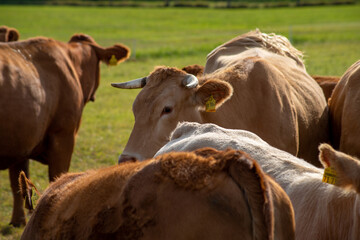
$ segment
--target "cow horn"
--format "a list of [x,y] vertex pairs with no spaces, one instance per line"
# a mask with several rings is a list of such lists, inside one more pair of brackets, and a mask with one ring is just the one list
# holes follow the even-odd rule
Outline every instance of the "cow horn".
[[198,78],[191,74],[187,74],[183,81],[182,82],[183,85],[187,88],[195,88],[199,83]]
[[144,78],[141,78],[133,80],[127,82],[119,83],[111,83],[111,86],[124,89],[131,89],[142,88],[146,85],[146,81],[147,77],[142,77]]

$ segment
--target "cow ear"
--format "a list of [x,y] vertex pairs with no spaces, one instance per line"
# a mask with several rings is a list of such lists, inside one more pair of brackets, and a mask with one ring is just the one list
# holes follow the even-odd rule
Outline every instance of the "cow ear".
[[232,86],[228,83],[220,80],[214,79],[210,80],[208,80],[197,89],[195,95],[196,103],[202,107],[205,108],[206,105],[209,100],[209,99],[213,98],[215,102],[215,109],[219,107],[232,96],[233,92],[233,90]]
[[182,68],[182,70],[188,73],[198,77],[202,75],[204,71],[204,66],[203,66],[196,64],[192,64],[194,65],[189,65]]
[[86,42],[96,44],[95,40],[90,36],[86,34],[78,33],[80,34],[74,34],[69,41],[69,43],[74,42]]
[[97,55],[100,60],[108,65],[116,65],[119,63],[124,61],[129,58],[131,50],[126,46],[121,44],[117,44],[113,46],[105,49],[98,46],[93,45]]
[[9,29],[8,35],[8,39],[9,43],[11,41],[16,41],[18,40],[20,35],[18,31],[15,29],[11,28],[12,29]]
[[319,158],[324,167],[332,167],[335,171],[336,177],[336,181],[337,179],[336,185],[344,187],[350,187],[354,189],[360,194],[360,162],[359,160],[348,155],[342,152],[334,150],[330,145],[326,144],[322,144],[318,147],[320,151]]
[[0,26],[0,41],[3,42],[7,42],[16,41],[18,40],[20,35],[18,31],[16,29],[7,27],[8,26]]

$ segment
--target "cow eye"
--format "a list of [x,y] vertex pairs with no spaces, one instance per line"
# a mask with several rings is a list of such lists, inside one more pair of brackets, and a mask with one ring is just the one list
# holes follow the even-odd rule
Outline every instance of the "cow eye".
[[165,106],[162,111],[161,115],[168,114],[172,112],[172,108],[167,106]]

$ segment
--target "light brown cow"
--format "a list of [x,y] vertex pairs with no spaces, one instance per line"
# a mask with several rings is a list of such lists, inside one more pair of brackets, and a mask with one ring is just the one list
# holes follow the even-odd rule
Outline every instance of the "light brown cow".
[[20,36],[19,32],[15,28],[11,28],[6,26],[0,26],[0,42],[7,42],[16,41],[18,40]]
[[100,61],[108,64],[111,58],[122,61],[128,58],[130,52],[128,48],[120,44],[107,48],[100,47],[90,36],[80,34],[72,36],[69,42],[65,43],[48,38],[40,37],[18,42],[0,43],[0,170],[9,168],[12,191],[14,198],[14,206],[11,224],[18,226],[26,223],[23,208],[23,201],[19,193],[18,178],[21,169],[28,174],[28,159],[33,159],[49,165],[49,179],[51,180],[63,173],[68,171],[75,141],[75,136],[79,128],[82,112],[86,102],[95,100],[95,93],[100,81]]
[[360,159],[360,82],[360,61],[356,61],[343,75],[335,88],[329,101],[331,129],[332,137],[332,145],[336,148],[348,154],[356,156]]
[[147,161],[125,163],[108,168],[80,173],[69,173],[62,176],[47,189],[41,198],[24,231],[21,239],[63,239],[120,239],[124,240],[151,239],[294,239],[294,218],[292,206],[288,197],[280,186],[263,172],[255,160],[245,153],[233,150],[219,151],[209,148],[205,148],[189,153],[169,153]]
[[[257,134],[272,145],[307,160],[316,165],[320,165],[317,156],[317,147],[319,143],[328,141],[328,109],[323,92],[316,82],[307,73],[297,50],[292,47],[286,38],[275,35],[268,35],[255,31],[240,36],[222,45],[209,54],[205,69],[205,75],[198,78],[179,69],[167,67],[158,67],[149,76],[129,82],[112,84],[113,86],[123,88],[134,88],[143,87],[133,103],[133,110],[135,118],[135,124],[127,144],[119,160],[124,161],[134,158],[143,159],[150,157],[167,142],[171,132],[180,121],[192,121],[202,123],[211,122],[226,128],[248,130]],[[205,107],[213,97],[216,112],[206,112]]]

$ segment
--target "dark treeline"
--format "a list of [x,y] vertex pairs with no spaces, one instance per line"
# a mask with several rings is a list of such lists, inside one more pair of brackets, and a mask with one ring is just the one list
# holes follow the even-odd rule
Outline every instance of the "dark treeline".
[[355,4],[360,2],[360,0],[229,0],[225,1],[217,0],[165,0],[158,0],[0,0],[0,4],[23,4],[36,5],[40,4],[49,5],[62,5],[85,6],[111,6],[154,7],[218,7],[235,8],[270,7],[283,7],[306,6],[331,5],[344,4]]

